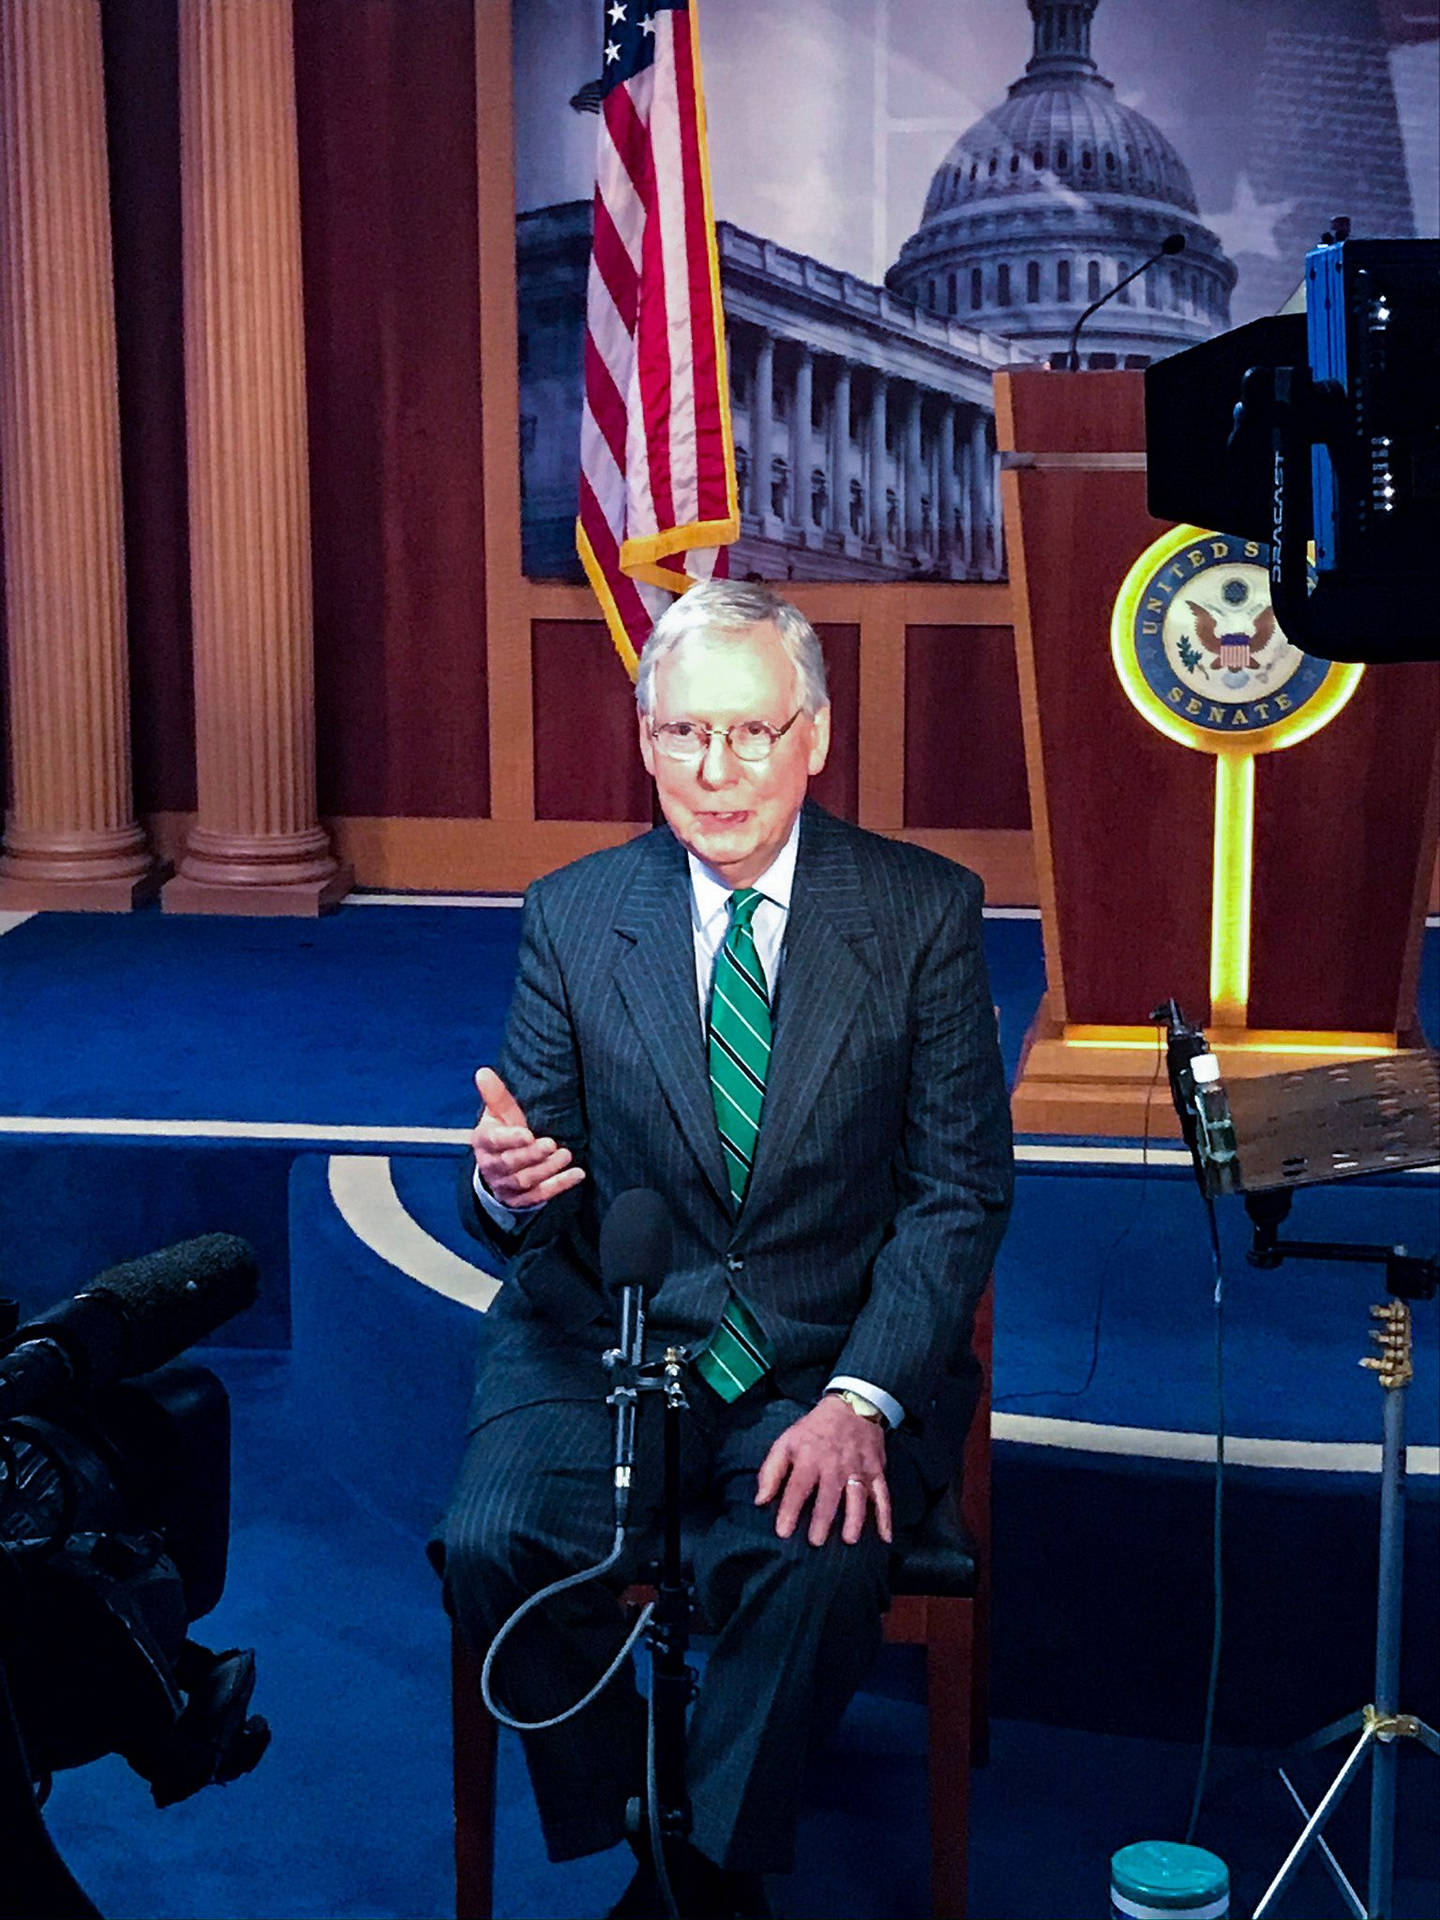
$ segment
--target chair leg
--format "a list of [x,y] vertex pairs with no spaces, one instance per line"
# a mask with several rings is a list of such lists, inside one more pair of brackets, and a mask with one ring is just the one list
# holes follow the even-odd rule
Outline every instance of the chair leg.
[[963,1920],[967,1909],[969,1800],[972,1727],[972,1666],[974,1650],[974,1609],[969,1600],[932,1598],[928,1601],[927,1676],[929,1796],[931,1865],[931,1912],[935,1920]]
[[459,1630],[452,1626],[452,1705],[453,1783],[457,1920],[491,1920],[493,1896],[493,1866],[497,1730],[479,1695],[479,1664]]
[[974,1766],[985,1766],[990,1758],[990,1696],[991,1606],[990,1564],[988,1558],[982,1562],[974,1604],[973,1649],[971,1692],[971,1759]]

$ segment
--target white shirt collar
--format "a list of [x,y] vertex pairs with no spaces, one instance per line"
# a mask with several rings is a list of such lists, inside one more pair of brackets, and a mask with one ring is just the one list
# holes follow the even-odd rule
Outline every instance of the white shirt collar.
[[[798,849],[800,818],[798,811],[787,839],[768,868],[753,884],[762,895],[787,914],[790,906]],[[702,928],[708,925],[717,913],[726,911],[733,887],[693,854],[687,851],[694,909],[697,923]]]

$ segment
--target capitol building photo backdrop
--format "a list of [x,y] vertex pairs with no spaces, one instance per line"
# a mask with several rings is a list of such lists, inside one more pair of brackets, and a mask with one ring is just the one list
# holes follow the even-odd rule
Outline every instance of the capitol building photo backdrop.
[[[991,390],[994,370],[1017,364],[1063,365],[1076,320],[1173,234],[1185,241],[1087,321],[1078,353],[1082,368],[1136,368],[1283,305],[1300,284],[1305,252],[1338,213],[1367,238],[1437,234],[1437,40],[1398,0],[1088,0],[792,0],[765,10],[746,0],[703,0],[701,33],[742,522],[731,571],[769,579],[996,579],[1005,576]],[[581,366],[600,37],[594,0],[516,0],[514,15],[523,552],[530,578],[579,579],[572,531],[577,501]]]

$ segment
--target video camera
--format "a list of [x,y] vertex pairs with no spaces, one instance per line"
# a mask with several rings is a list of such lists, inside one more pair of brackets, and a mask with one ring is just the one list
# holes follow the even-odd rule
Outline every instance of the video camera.
[[100,1274],[83,1292],[18,1328],[14,1302],[0,1302],[0,1825],[8,1835],[0,1913],[33,1916],[96,1912],[61,1862],[39,1814],[53,1773],[117,1751],[147,1781],[158,1808],[253,1769],[269,1742],[268,1726],[248,1711],[256,1676],[252,1650],[212,1652],[187,1637],[190,1624],[214,1608],[224,1588],[229,1534],[229,1404],[222,1382],[204,1367],[169,1363],[254,1301],[259,1280],[251,1247],[234,1236],[214,1233]]
[[[1440,659],[1440,626],[1435,613],[1440,576],[1434,531],[1440,499],[1440,240],[1352,240],[1348,221],[1338,219],[1306,259],[1305,311],[1262,318],[1161,360],[1145,371],[1148,505],[1155,517],[1191,523],[1269,545],[1272,605],[1288,638],[1302,651],[1329,660],[1384,662]],[[1314,541],[1314,585],[1307,574],[1307,547]]]

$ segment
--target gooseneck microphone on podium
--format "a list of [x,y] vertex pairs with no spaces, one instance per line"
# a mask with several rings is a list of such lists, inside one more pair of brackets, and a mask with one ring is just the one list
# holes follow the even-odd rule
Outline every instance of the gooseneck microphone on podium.
[[1066,370],[1079,371],[1078,343],[1081,330],[1092,315],[1164,257],[1176,255],[1184,251],[1186,243],[1184,235],[1177,231],[1167,235],[1159,248],[1131,272],[1120,279],[1098,299],[1085,308],[1078,318],[1071,333],[1066,362]]
[[626,1525],[634,1466],[638,1372],[644,1362],[645,1302],[660,1288],[670,1265],[673,1229],[668,1208],[658,1192],[638,1187],[621,1193],[613,1202],[600,1228],[599,1255],[602,1281],[607,1291],[619,1299],[620,1338],[618,1347],[607,1351],[604,1361],[615,1382],[608,1398],[616,1410],[614,1480],[617,1529]]

